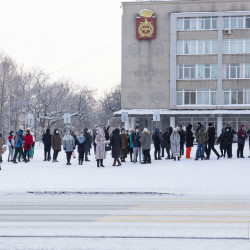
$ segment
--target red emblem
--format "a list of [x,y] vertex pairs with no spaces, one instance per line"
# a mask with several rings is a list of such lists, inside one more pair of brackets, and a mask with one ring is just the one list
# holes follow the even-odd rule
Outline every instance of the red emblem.
[[156,37],[156,17],[137,17],[136,20],[136,35],[137,39],[142,39],[146,40],[153,39]]

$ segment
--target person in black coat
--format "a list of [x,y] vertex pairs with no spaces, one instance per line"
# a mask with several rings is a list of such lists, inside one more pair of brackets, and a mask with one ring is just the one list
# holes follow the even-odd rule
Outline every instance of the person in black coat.
[[[152,136],[152,141],[153,139],[155,149],[154,154],[155,160],[162,160],[160,156],[160,150],[161,144],[163,141],[162,136],[161,136],[159,128],[155,128],[155,131]],[[158,158],[157,156],[158,154]]]
[[166,137],[166,147],[167,155],[168,155],[166,159],[173,159],[173,154],[171,158],[170,153],[171,145],[170,138],[173,131],[173,128],[171,127],[170,126],[167,134]]
[[50,129],[48,129],[50,128],[46,129],[46,133],[44,134],[43,135],[42,139],[44,146],[44,161],[48,160],[49,162],[51,159],[51,138]]
[[189,124],[186,129],[185,139],[186,143],[186,159],[190,159],[191,150],[193,146],[194,137],[193,134],[192,130],[192,126],[193,125]]
[[91,147],[91,142],[90,133],[88,128],[86,128],[84,129],[85,145],[85,161],[90,161],[88,158],[88,154]]
[[[163,140],[162,145],[163,149],[162,150],[166,149],[166,154],[167,152],[168,156],[170,156],[168,153],[167,149],[168,143],[168,134],[169,130],[166,128],[164,131],[163,136]],[[162,155],[164,155],[163,153]]]
[[109,131],[110,126],[106,127],[108,128],[104,127],[103,131],[104,129],[105,138],[107,142],[110,138]]
[[78,146],[78,153],[79,155],[78,159],[79,161],[79,165],[83,165],[84,156],[85,150],[85,144],[86,140],[83,133],[82,131],[77,139],[76,143]]
[[121,166],[121,163],[119,158],[120,156],[122,145],[122,137],[120,135],[120,130],[117,128],[113,130],[112,135],[110,140],[110,144],[112,147],[112,158],[114,158],[114,161],[112,166],[116,166],[116,161],[118,164],[118,166]]
[[184,155],[184,151],[185,139],[185,132],[182,127],[182,125],[179,125],[179,130],[178,132],[180,136],[180,155]]
[[220,157],[220,156],[216,149],[214,148],[215,140],[215,129],[212,123],[208,123],[208,131],[207,129],[208,136],[209,138],[207,144],[208,144],[207,153],[206,151],[207,157],[206,156],[205,160],[209,160],[210,158],[211,150],[214,150],[212,151],[216,154],[217,158],[217,161]]
[[231,127],[228,123],[226,129],[225,127],[226,132],[225,136],[226,140],[226,146],[227,144],[226,149],[228,158],[232,158],[232,146],[234,135],[234,133],[237,133],[233,130],[232,129]]
[[220,144],[221,157],[225,157],[227,149],[227,143],[226,134],[226,130],[224,129],[222,129],[222,132],[219,137],[217,141],[217,143],[221,143]]

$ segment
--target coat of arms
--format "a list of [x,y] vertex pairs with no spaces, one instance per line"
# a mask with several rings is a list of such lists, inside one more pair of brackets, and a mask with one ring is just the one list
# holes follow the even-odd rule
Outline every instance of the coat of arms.
[[143,10],[142,10],[137,14],[139,15],[136,19],[136,35],[137,39],[145,39],[143,40],[154,39],[156,36],[156,17],[152,14],[154,14],[153,11],[145,9]]

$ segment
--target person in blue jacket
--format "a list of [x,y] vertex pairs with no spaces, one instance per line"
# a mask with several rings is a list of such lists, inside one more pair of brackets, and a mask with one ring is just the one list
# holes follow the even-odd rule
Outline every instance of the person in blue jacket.
[[19,153],[21,154],[25,162],[26,163],[27,163],[26,156],[23,151],[24,140],[23,133],[21,130],[18,130],[18,134],[17,139],[15,143],[15,152],[13,160],[13,163],[17,163],[16,158]]

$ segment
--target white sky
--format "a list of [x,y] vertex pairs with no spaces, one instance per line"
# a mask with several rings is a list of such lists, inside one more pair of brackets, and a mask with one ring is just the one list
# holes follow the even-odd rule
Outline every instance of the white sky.
[[122,12],[120,0],[16,0],[6,0],[1,2],[0,27],[1,27],[0,50],[15,59],[19,64],[23,64],[26,69],[34,67],[38,67],[50,74],[53,79],[64,78],[101,90],[112,87],[112,85],[119,83],[121,78],[121,16]]

